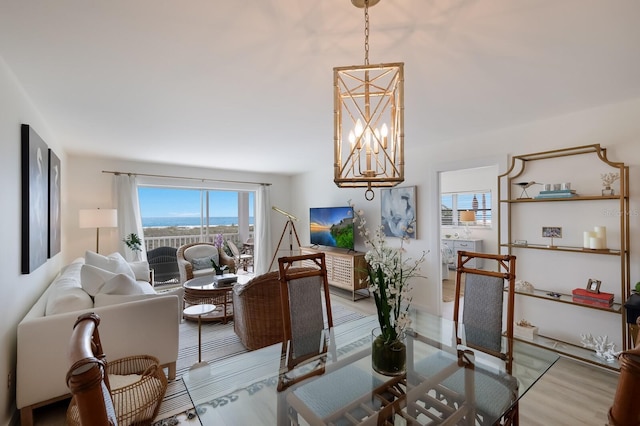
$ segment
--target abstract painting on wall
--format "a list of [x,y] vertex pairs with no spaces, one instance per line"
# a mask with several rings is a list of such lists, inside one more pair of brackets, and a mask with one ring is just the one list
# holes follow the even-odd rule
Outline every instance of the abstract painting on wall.
[[48,257],[50,258],[60,252],[61,248],[61,193],[60,189],[61,181],[60,160],[53,151],[49,148],[49,155],[48,206]]
[[381,224],[383,228],[384,235],[390,237],[409,238],[416,239],[416,186],[410,187],[398,187],[386,189],[386,188],[381,189]]
[[23,274],[30,273],[46,262],[48,251],[48,161],[48,148],[45,143],[29,125],[23,124],[21,130],[21,152],[22,160],[21,164],[22,186],[22,230],[21,269]]

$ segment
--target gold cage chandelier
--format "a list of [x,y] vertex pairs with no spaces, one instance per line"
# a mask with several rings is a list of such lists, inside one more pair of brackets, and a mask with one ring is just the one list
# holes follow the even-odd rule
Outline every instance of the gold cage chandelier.
[[364,8],[365,24],[365,56],[364,65],[360,66],[334,67],[334,181],[338,187],[368,187],[364,197],[371,201],[374,197],[373,187],[392,187],[404,181],[404,63],[392,63],[369,65],[369,7],[377,4],[379,0],[351,0],[356,7]]

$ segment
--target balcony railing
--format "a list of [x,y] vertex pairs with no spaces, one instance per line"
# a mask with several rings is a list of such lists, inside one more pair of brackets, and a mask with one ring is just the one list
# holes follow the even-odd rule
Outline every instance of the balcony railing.
[[[213,242],[214,235],[205,236],[197,235],[174,235],[170,236],[144,237],[145,246],[147,251],[160,247],[171,247],[178,248],[185,244],[200,242]],[[232,240],[236,245],[241,246],[243,242],[240,241],[239,233],[227,233],[222,234],[225,241]],[[250,233],[250,237],[253,237],[253,233]]]

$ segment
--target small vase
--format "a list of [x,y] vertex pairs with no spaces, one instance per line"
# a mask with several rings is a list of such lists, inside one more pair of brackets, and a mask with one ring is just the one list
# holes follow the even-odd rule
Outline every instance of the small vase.
[[379,373],[388,376],[396,376],[404,374],[406,365],[406,346],[404,342],[404,335],[391,342],[386,343],[379,327],[372,330],[372,368]]
[[614,189],[613,189],[610,187],[604,187],[606,188],[602,189],[602,196],[613,196],[614,194]]

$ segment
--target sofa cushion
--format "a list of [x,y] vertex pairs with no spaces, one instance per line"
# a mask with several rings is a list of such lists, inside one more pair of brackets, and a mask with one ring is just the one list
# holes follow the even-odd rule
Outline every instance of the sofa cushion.
[[191,260],[193,266],[193,270],[213,269],[212,262],[213,260],[218,266],[219,260],[217,252],[217,254],[202,258],[195,258]]
[[113,253],[108,256],[104,256],[88,250],[85,254],[85,264],[94,266],[116,274],[123,273],[135,280],[136,277],[128,262],[124,259],[120,253],[116,252]]
[[47,304],[45,310],[45,316],[53,315],[63,313],[72,312],[80,310],[89,309],[93,307],[93,302],[90,296],[82,289],[77,287],[74,287],[59,291],[52,292],[47,299]]
[[104,306],[113,305],[156,297],[174,295],[178,296],[179,300],[182,301],[183,297],[183,288],[176,288],[158,293],[151,293],[127,295],[109,294],[100,293],[95,296],[94,301],[94,305],[96,308]]
[[90,296],[81,288],[80,275],[80,271],[84,264],[77,260],[63,268],[61,272],[50,285],[45,308],[45,316],[86,309],[93,307],[93,302]]

